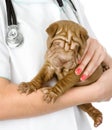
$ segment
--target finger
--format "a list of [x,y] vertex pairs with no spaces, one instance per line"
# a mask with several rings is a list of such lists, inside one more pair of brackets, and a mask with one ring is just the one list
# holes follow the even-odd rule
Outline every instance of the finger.
[[88,65],[88,66],[84,72],[81,79],[82,81],[84,77],[84,81],[86,79],[93,74],[98,67],[103,61],[105,57],[106,53],[105,55],[105,50],[101,45],[98,49],[98,52],[97,49],[93,57]]
[[82,61],[81,60],[81,64],[76,68],[75,73],[78,75],[80,75],[85,68],[88,64],[90,61],[92,57],[93,59],[93,56],[95,52],[95,50],[96,48],[93,49],[91,45],[89,49],[88,47],[88,50],[85,55]]
[[104,59],[101,55],[100,58],[98,60],[97,64],[90,73],[90,75],[92,75],[100,64],[101,64]]
[[95,53],[94,57],[92,59],[88,65],[86,69],[82,75],[81,78],[82,81],[87,79],[97,68],[101,63],[102,61],[102,57],[99,55],[101,54]]
[[[97,68],[104,60],[106,56],[106,52],[105,48],[102,47],[104,46],[100,46],[100,48],[99,48],[97,53],[96,56],[95,55],[93,60],[94,64],[93,62],[94,66],[92,70],[91,68],[90,75],[94,73],[94,72]],[[95,62],[95,60],[98,56],[99,55],[98,61],[97,59]],[[96,57],[96,58],[95,59],[95,57]]]
[[79,65],[81,63],[84,58],[86,54],[89,49],[90,45],[89,39],[88,38],[86,48],[83,55],[79,61]]
[[105,55],[105,48],[104,50],[103,46],[99,46],[99,49],[98,47],[93,56],[93,57],[89,63],[87,68],[86,69],[83,74],[85,74],[89,76],[92,74],[93,74],[93,73],[97,68],[103,61],[105,57],[106,53]]

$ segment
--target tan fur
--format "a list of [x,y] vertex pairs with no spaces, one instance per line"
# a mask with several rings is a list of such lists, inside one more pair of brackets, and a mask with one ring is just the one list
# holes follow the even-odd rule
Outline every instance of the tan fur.
[[[71,21],[64,20],[53,23],[46,30],[49,36],[47,42],[47,49],[48,47],[45,57],[45,62],[39,73],[29,82],[24,82],[19,85],[19,89],[22,93],[26,93],[28,94],[42,87],[42,84],[48,81],[55,75],[56,75],[58,80],[56,84],[52,87],[47,87],[42,89],[44,101],[48,103],[54,103],[59,96],[60,96],[72,87],[88,85],[94,82],[100,77],[103,72],[102,66],[100,65],[91,77],[86,80],[87,81],[81,82],[80,80],[80,76],[75,75],[75,69],[78,65],[78,61],[83,54],[86,46],[86,42],[89,36],[88,36],[87,32],[83,27],[78,24]],[[79,105],[80,108],[86,112],[93,118],[94,122],[94,126],[97,126],[101,124],[102,120],[102,114],[99,110],[92,106],[93,105],[89,103],[87,104]]]

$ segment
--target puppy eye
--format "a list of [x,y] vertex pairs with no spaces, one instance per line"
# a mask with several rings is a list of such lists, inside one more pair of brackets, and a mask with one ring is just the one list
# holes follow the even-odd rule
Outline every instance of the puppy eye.
[[55,45],[57,45],[61,47],[64,47],[64,41],[62,40],[56,40],[52,43]]

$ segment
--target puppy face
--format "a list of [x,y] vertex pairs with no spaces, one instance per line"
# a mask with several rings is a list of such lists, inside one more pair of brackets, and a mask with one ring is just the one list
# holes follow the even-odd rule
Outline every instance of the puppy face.
[[74,22],[65,20],[61,20],[61,21],[56,22],[50,25],[46,30],[48,34],[49,38],[48,36],[48,43],[47,41],[48,47],[48,48],[52,46],[52,44],[54,41],[55,40],[63,40],[67,42],[69,45],[73,40],[73,42],[78,43],[80,47],[81,47],[85,46],[86,42],[87,38],[88,40],[88,35],[86,30],[81,26],[78,24]]
[[[53,50],[54,47],[54,54],[56,53],[58,54],[54,57],[57,58],[59,62],[60,61],[66,63],[64,62],[68,63],[68,61],[69,61],[73,62],[72,61],[76,63],[78,59],[79,58],[81,57],[83,53],[86,46],[86,42],[88,38],[88,36],[87,32],[83,27],[78,24],[71,21],[63,20],[56,22],[50,25],[47,29],[48,37],[47,44],[48,50]],[[57,63],[55,64],[59,65],[58,64],[62,66],[63,66],[63,64]],[[55,61],[57,60],[55,59],[54,59]]]

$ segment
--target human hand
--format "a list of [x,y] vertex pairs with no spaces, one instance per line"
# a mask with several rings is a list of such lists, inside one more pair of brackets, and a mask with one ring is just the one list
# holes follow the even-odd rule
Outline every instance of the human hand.
[[87,46],[83,55],[79,62],[79,66],[76,68],[75,72],[78,76],[79,75],[83,72],[83,73],[80,80],[82,80],[82,81],[87,79],[89,76],[93,74],[93,73],[100,64],[105,60],[106,56],[107,55],[105,50],[101,44],[95,39],[92,38],[88,38],[87,42]]
[[112,68],[109,69],[103,73],[99,79],[95,82],[89,85],[82,87],[83,86],[75,87],[74,87],[66,92],[67,93],[63,94],[67,96],[64,96],[64,100],[69,103],[69,105],[73,106],[74,104],[77,105],[84,104],[92,102],[96,102],[109,101],[112,97],[112,77],[111,79],[112,75]]
[[112,74],[112,68],[109,69],[103,73],[103,74],[100,78],[95,84],[97,85],[95,86],[99,88],[99,93],[97,97],[97,101],[107,101],[111,99],[112,97],[112,78],[111,80]]

